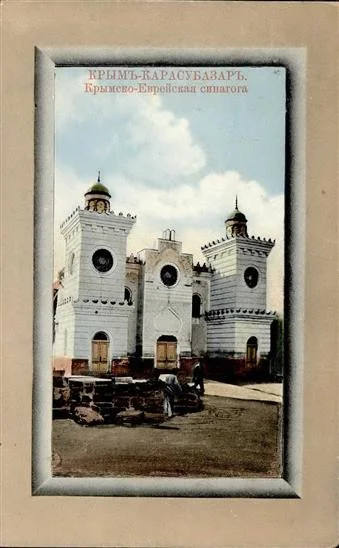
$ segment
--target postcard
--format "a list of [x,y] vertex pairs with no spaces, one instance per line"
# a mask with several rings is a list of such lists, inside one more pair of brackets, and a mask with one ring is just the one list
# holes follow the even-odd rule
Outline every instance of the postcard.
[[283,473],[284,237],[287,84],[286,67],[276,64],[257,66],[128,65],[121,66],[55,68],[55,191],[53,357],[53,475],[62,477],[281,478]]
[[333,6],[310,3],[159,2],[134,3],[42,3],[17,1],[3,5],[3,127],[6,133],[1,152],[4,185],[3,340],[2,503],[1,543],[13,546],[331,546],[337,544],[335,476],[336,424],[336,227],[336,138],[334,53],[338,47]]

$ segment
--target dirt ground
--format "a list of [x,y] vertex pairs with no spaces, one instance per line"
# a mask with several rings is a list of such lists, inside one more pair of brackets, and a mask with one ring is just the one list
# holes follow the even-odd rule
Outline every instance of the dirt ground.
[[281,473],[281,406],[277,403],[241,400],[215,396],[204,396],[204,411],[174,417],[158,425],[144,424],[140,426],[127,426],[105,425],[93,427],[83,427],[68,419],[53,420],[53,475],[68,477],[84,477],[88,476],[105,477],[155,476],[168,477],[279,477]]

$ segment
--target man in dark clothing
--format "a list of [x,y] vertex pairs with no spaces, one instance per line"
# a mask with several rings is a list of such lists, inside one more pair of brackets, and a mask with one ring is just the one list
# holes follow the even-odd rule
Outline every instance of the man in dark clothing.
[[194,384],[196,389],[199,387],[200,394],[204,396],[204,372],[202,364],[199,363],[201,362],[197,362],[194,367],[192,373],[192,380]]

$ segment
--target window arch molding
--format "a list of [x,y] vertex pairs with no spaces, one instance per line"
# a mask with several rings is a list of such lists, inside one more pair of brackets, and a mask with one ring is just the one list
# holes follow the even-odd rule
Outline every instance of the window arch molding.
[[106,332],[102,331],[98,331],[93,335],[92,340],[95,341],[99,341],[97,340],[104,341],[109,341],[109,338]]

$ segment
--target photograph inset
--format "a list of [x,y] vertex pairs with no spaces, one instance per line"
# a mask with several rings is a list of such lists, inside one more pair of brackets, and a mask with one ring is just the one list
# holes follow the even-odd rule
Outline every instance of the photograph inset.
[[53,311],[53,475],[69,477],[282,477],[282,445],[284,222],[286,71],[282,66],[244,67],[161,67],[57,68],[55,86],[55,213]]

